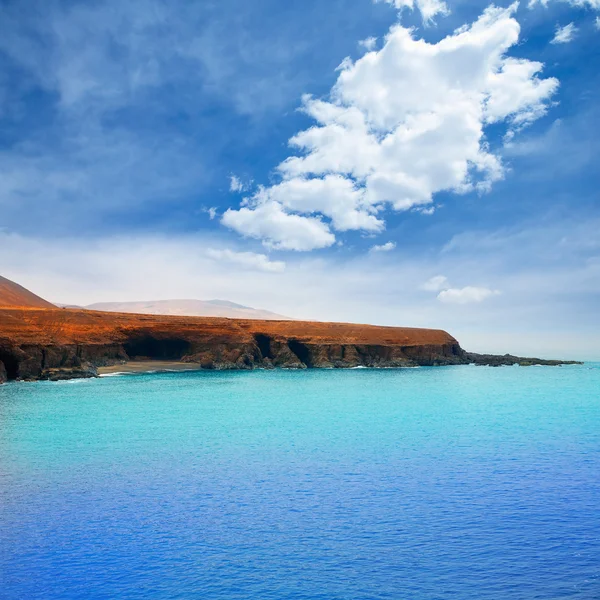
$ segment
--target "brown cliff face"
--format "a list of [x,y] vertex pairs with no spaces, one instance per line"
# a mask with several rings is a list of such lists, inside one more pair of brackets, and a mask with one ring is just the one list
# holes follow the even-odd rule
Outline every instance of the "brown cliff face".
[[298,368],[391,367],[426,365],[461,364],[465,363],[465,354],[453,337],[441,330],[383,327],[350,324],[289,321],[268,321],[191,317],[170,317],[113,313],[67,309],[48,309],[0,308],[0,360],[4,363],[8,379],[63,378],[69,376],[94,376],[94,367],[113,364],[130,359],[150,359],[173,360],[196,363],[207,369]]

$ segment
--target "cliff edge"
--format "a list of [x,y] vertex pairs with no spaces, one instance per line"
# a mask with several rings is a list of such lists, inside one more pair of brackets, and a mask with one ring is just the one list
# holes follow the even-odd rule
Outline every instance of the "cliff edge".
[[5,366],[7,379],[48,379],[76,376],[93,376],[95,367],[137,359],[176,360],[194,363],[205,369],[302,368],[394,367],[427,365],[465,364],[465,354],[456,340],[446,332],[439,330],[387,327],[351,324],[290,321],[269,321],[192,317],[166,317],[65,309],[0,308],[0,360]]

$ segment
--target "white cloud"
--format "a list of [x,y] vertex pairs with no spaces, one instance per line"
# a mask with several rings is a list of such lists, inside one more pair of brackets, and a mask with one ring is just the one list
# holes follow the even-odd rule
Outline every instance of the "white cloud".
[[371,247],[370,251],[373,252],[388,252],[393,251],[396,247],[396,243],[391,241],[381,245],[375,245]]
[[437,14],[444,15],[450,13],[447,4],[442,0],[373,0],[376,2],[386,2],[400,10],[406,8],[419,10],[425,23],[430,23]]
[[600,17],[596,17],[595,22],[595,26],[597,30],[600,30]]
[[244,185],[238,177],[234,175],[230,175],[230,191],[236,193],[242,192],[245,191]]
[[441,276],[435,276],[430,279],[421,286],[421,289],[426,290],[424,291],[438,292],[449,287],[449,282],[447,277],[439,275]]
[[574,23],[572,22],[567,25],[563,27],[558,26],[556,29],[555,35],[551,42],[553,44],[562,44],[571,42],[574,38],[578,30]]
[[[263,205],[275,202],[280,206],[279,217],[294,214],[296,224],[320,214],[331,220],[331,228],[341,231],[351,230],[380,231],[384,226],[383,213],[389,206],[400,211],[431,205],[434,195],[443,191],[462,193],[474,190],[485,191],[505,174],[501,159],[490,150],[485,138],[485,126],[502,122],[513,132],[545,114],[549,100],[559,87],[557,79],[540,79],[541,63],[507,57],[506,52],[519,41],[520,27],[513,15],[517,4],[507,8],[489,7],[477,21],[434,44],[415,38],[414,30],[397,25],[391,28],[381,49],[368,53],[354,63],[347,58],[340,68],[340,74],[328,100],[303,97],[303,110],[316,121],[316,125],[291,137],[290,145],[300,151],[300,155],[289,157],[277,167],[283,182],[259,190],[240,211],[230,210],[225,224],[236,224],[235,214],[244,210],[244,219],[258,221],[260,213],[271,218],[272,210],[262,209]],[[263,235],[277,246],[310,248],[310,244],[287,244],[277,235],[271,236],[272,224],[262,226]]]
[[230,209],[226,211],[222,218],[222,223],[244,236],[261,239],[266,246],[276,249],[306,251],[331,246],[335,241],[335,236],[330,232],[329,227],[318,218],[312,217],[306,217],[286,213],[280,203],[270,201],[260,205],[253,209],[245,208],[235,211]]
[[201,213],[206,213],[208,216],[210,220],[214,220],[217,216],[218,215],[218,211],[217,207],[202,207],[200,210]]
[[431,206],[429,207],[416,207],[414,210],[419,213],[428,216],[430,216],[434,214],[436,210],[436,206]]
[[547,109],[545,100],[552,96],[559,86],[555,78],[541,79],[535,76],[541,71],[543,65],[538,62],[521,59],[507,58],[501,70],[489,76],[489,86],[490,94],[486,107],[486,122],[491,123],[501,121],[507,117],[511,118],[513,123],[518,126],[532,122],[544,115]]
[[[589,8],[597,10],[600,10],[600,0],[561,0],[562,2],[566,2],[572,6],[577,7],[585,8]],[[532,8],[537,5],[548,6],[549,0],[530,0],[528,4],[528,8]]]
[[453,288],[442,290],[438,295],[438,299],[442,302],[447,303],[460,304],[479,303],[486,299],[500,294],[499,291],[486,288],[468,286],[460,289]]
[[279,273],[285,271],[285,263],[281,261],[271,261],[266,255],[249,252],[238,252],[227,249],[208,249],[206,253],[209,258],[221,262],[226,262],[261,271]]
[[375,37],[369,37],[365,39],[360,41],[359,42],[359,46],[367,51],[371,51],[375,49],[377,42],[377,38]]
[[330,218],[333,226],[337,231],[360,230],[375,232],[381,231],[384,227],[384,222],[372,215],[373,208],[365,202],[364,191],[357,187],[352,180],[338,175],[327,175],[323,178],[293,177],[269,188],[263,188],[255,195],[255,201],[260,205],[270,202],[275,202],[292,211],[303,213],[320,213]]
[[462,304],[479,303],[488,298],[493,296],[500,295],[499,291],[481,287],[467,286],[463,288],[454,288],[450,287],[450,280],[445,276],[439,275],[433,277],[423,284],[419,289],[432,292],[438,292],[437,299],[443,303]]
[[253,180],[244,181],[240,178],[233,174],[230,177],[230,184],[229,188],[231,193],[242,193],[247,192],[252,188]]

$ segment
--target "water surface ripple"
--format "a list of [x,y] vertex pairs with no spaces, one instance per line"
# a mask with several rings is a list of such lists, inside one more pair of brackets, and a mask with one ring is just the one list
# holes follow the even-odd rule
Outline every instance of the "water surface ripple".
[[508,368],[458,367],[417,369],[285,372],[273,371],[134,375],[77,382],[13,384],[0,387],[0,598],[9,600],[181,598],[226,599],[480,599],[600,599],[600,366],[557,367]]

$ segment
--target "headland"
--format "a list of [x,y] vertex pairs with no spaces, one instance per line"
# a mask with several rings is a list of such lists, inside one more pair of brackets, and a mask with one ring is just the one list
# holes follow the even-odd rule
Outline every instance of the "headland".
[[180,369],[247,370],[258,368],[279,368],[292,369],[368,367],[379,368],[481,364],[496,366],[518,364],[561,365],[573,362],[466,353],[455,338],[444,330],[305,321],[233,319],[228,318],[168,316],[106,312],[56,307],[6,279],[0,281],[0,383],[12,380],[54,380],[95,377],[102,373],[124,371],[137,372]]

